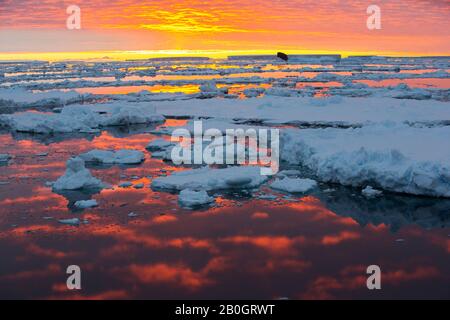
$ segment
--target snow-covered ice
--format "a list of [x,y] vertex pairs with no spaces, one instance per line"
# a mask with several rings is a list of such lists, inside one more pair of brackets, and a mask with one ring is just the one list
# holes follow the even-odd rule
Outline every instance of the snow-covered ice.
[[369,184],[382,189],[395,192],[442,197],[450,197],[450,148],[446,148],[450,134],[450,127],[414,127],[389,123],[358,128],[340,129],[331,128],[321,129],[287,130],[281,133],[281,148],[280,153],[281,159],[289,163],[304,166],[311,170],[321,181],[334,182],[352,186],[363,186]]
[[75,190],[79,190],[83,189],[94,190],[102,189],[108,186],[98,179],[92,176],[89,170],[85,168],[85,163],[83,159],[76,157],[77,158],[72,158],[67,161],[65,174],[56,180],[52,187],[54,191]]
[[249,189],[257,187],[264,183],[269,178],[260,174],[260,168],[251,166],[236,166],[222,169],[213,169],[208,167],[204,167],[197,169],[175,172],[169,176],[163,177],[159,177],[153,180],[151,186],[155,189],[176,190],[180,191],[184,189],[201,190],[209,191],[227,189]]
[[146,147],[147,150],[152,152],[163,151],[170,147],[175,145],[173,142],[162,139],[158,139],[151,141]]
[[370,186],[367,186],[361,191],[362,195],[363,195],[368,198],[374,198],[382,195],[382,191],[375,189],[374,188]]
[[155,113],[154,107],[145,104],[137,105],[124,105],[120,103],[111,103],[107,104],[79,105],[72,105],[64,107],[60,113],[47,113],[25,112],[4,115],[0,115],[0,126],[7,127],[14,131],[36,133],[60,133],[83,132],[89,132],[98,131],[98,128],[112,126],[123,126],[135,124],[158,123],[163,121],[164,117]]
[[8,154],[0,154],[0,163],[3,162],[8,162],[11,158],[12,157]]
[[215,201],[216,200],[212,197],[208,196],[207,192],[203,190],[197,191],[189,189],[183,189],[180,193],[178,199],[178,201],[181,207],[190,208],[195,208],[193,207],[209,204]]
[[98,204],[96,200],[92,199],[90,200],[80,200],[75,202],[74,205],[76,208],[81,209],[85,209],[94,207],[98,206]]
[[293,178],[286,177],[282,179],[278,179],[269,185],[270,187],[277,190],[285,191],[291,193],[304,193],[309,191],[317,187],[317,182],[311,179],[307,179]]
[[68,225],[77,226],[80,224],[80,219],[78,218],[70,218],[68,219],[62,219],[58,220],[59,223]]
[[104,150],[95,149],[85,153],[79,155],[79,157],[83,159],[86,162],[102,164],[138,164],[144,162],[145,156],[143,152],[136,150],[124,149],[116,151]]
[[166,116],[210,117],[220,120],[258,120],[269,124],[274,123],[320,125],[341,125],[351,126],[389,121],[401,123],[441,123],[450,122],[450,109],[447,102],[416,100],[403,100],[379,97],[355,98],[339,97],[321,98],[295,97],[270,97],[266,96],[258,99],[230,100],[217,98],[205,100],[163,101],[156,105],[157,112]]

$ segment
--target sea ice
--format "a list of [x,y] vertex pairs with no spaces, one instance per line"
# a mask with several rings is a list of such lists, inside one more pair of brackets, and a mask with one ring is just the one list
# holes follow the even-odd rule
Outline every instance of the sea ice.
[[164,116],[155,113],[154,108],[145,104],[127,105],[122,105],[118,103],[84,105],[72,105],[64,107],[60,113],[45,113],[27,112],[3,115],[0,115],[0,126],[8,127],[12,130],[20,132],[41,133],[59,133],[82,132],[91,132],[98,131],[99,127],[118,126],[125,126],[135,124],[156,123],[164,121]]
[[141,151],[135,150],[124,149],[116,151],[104,150],[95,149],[86,153],[80,154],[79,157],[83,159],[85,162],[107,164],[138,164],[144,162],[145,156]]
[[203,190],[208,191],[226,189],[248,189],[257,187],[266,181],[269,178],[260,174],[260,168],[252,166],[244,166],[240,167],[236,166],[222,169],[213,169],[208,167],[204,167],[197,169],[175,172],[166,177],[161,177],[154,179],[151,186],[156,189],[177,190],[189,189],[196,190]]
[[162,151],[163,151],[170,147],[175,145],[173,142],[162,139],[158,139],[150,142],[146,147],[147,150],[151,152]]
[[379,188],[389,191],[419,195],[424,195],[442,197],[450,197],[450,148],[446,148],[450,134],[450,127],[412,127],[405,125],[387,123],[359,128],[339,129],[334,128],[297,130],[293,129],[288,129],[281,133],[280,154],[282,160],[292,164],[305,166],[315,174],[321,181],[340,183],[344,185],[363,186],[370,183]]
[[377,197],[382,195],[382,191],[375,189],[374,188],[370,186],[366,186],[361,192],[364,196],[368,198],[372,198]]
[[77,208],[81,209],[85,209],[94,207],[98,206],[98,204],[96,200],[92,199],[93,200],[80,200],[75,202],[74,205]]
[[293,178],[286,177],[282,179],[278,179],[269,185],[271,188],[292,193],[302,193],[307,192],[317,187],[317,182],[311,179],[307,179]]
[[178,201],[181,207],[191,208],[202,205],[208,204],[213,202],[216,200],[212,197],[208,196],[207,192],[203,190],[197,191],[189,189],[183,189],[180,193],[178,199]]
[[69,219],[64,219],[58,220],[59,223],[68,225],[77,226],[80,224],[80,220],[77,218],[71,218]]
[[0,163],[3,162],[8,162],[11,158],[12,157],[8,154],[0,154]]
[[76,157],[77,158],[72,158],[67,161],[67,168],[65,174],[55,181],[52,187],[54,191],[74,190],[87,189],[96,190],[108,187],[98,179],[92,176],[89,170],[85,168],[85,163],[83,159]]

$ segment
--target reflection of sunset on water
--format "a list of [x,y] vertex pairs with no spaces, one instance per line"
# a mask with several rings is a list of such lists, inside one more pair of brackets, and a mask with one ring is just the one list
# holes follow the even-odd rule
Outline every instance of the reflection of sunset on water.
[[[450,243],[445,233],[435,229],[431,233],[413,224],[403,226],[395,235],[383,221],[363,225],[352,216],[335,212],[327,207],[327,202],[314,195],[294,197],[275,202],[223,194],[218,196],[214,207],[193,211],[179,208],[176,194],[153,191],[149,186],[152,180],[162,173],[186,169],[149,157],[145,147],[150,140],[160,138],[149,133],[132,134],[104,131],[95,135],[61,140],[46,145],[36,137],[23,137],[16,143],[10,135],[0,135],[0,141],[8,148],[14,148],[15,160],[1,171],[0,180],[9,180],[11,184],[0,186],[0,243],[4,252],[14,252],[11,259],[4,261],[1,267],[0,283],[10,297],[19,296],[39,298],[90,299],[155,298],[212,298],[231,295],[237,298],[274,298],[286,296],[294,298],[370,297],[364,286],[364,266],[375,260],[386,266],[384,287],[391,292],[407,290],[412,284],[427,287],[431,281],[444,281],[448,264],[441,257],[449,254]],[[72,196],[58,195],[45,185],[45,181],[53,181],[64,172],[66,159],[95,148],[116,150],[124,148],[142,150],[147,156],[140,166],[122,166],[90,167],[92,174],[113,186],[96,194],[79,196],[98,200],[98,207],[79,211],[74,210]],[[83,268],[84,282],[91,284],[81,293],[68,292],[61,283],[64,267],[74,261]],[[57,220],[75,217],[88,221],[75,227],[60,224]],[[143,189],[117,187],[122,180],[145,184]],[[164,127],[185,125],[188,121],[172,119],[165,122]],[[34,280],[34,290],[23,291],[21,283]],[[447,289],[434,282],[436,296]],[[397,243],[396,238],[407,238],[406,243]],[[36,156],[44,151],[48,156]],[[133,211],[137,216],[128,216]]]

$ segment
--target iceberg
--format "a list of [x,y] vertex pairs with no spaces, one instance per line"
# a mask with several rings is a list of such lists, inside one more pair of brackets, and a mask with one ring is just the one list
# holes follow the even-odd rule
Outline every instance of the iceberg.
[[90,190],[97,190],[102,189],[108,187],[103,182],[96,178],[92,176],[89,170],[85,168],[85,163],[83,159],[76,157],[77,158],[72,158],[67,161],[66,170],[65,174],[55,181],[52,187],[54,191],[75,190],[87,189]]

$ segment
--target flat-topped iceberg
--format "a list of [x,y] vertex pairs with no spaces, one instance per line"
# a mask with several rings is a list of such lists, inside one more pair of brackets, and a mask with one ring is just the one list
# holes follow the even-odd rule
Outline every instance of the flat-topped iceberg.
[[259,186],[267,180],[267,176],[262,176],[260,173],[260,168],[253,166],[235,166],[222,169],[215,169],[207,167],[204,167],[197,169],[175,172],[169,176],[157,178],[153,180],[151,187],[155,189],[176,190],[190,189],[198,191],[201,190],[210,191],[214,190],[237,189],[251,189]]
[[450,134],[450,127],[412,127],[405,125],[381,124],[359,128],[342,129],[328,128],[324,129],[286,130],[281,134],[281,159],[289,163],[304,166],[310,170],[322,181],[339,183],[351,186],[364,186],[369,184],[375,187],[394,192],[441,197],[450,197],[450,148],[446,148]]

